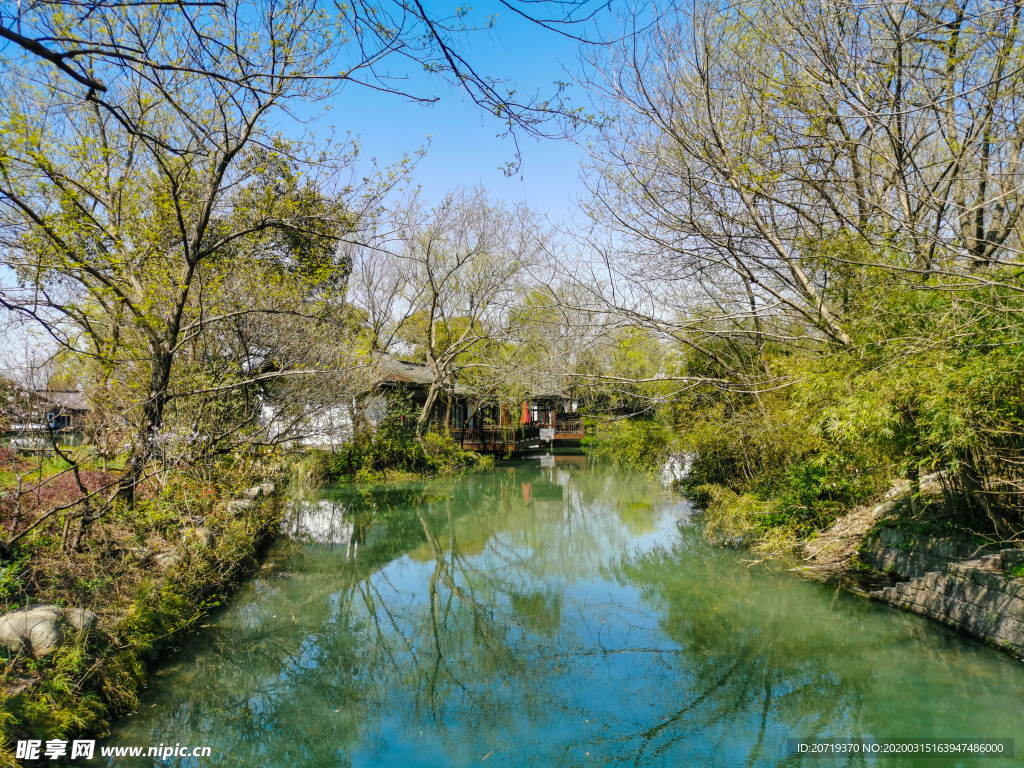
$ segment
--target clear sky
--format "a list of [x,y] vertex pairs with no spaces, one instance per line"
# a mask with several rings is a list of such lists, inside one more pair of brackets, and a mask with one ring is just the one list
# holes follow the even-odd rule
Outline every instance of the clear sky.
[[[429,107],[366,88],[349,86],[333,100],[331,111],[322,121],[341,133],[350,132],[361,140],[364,161],[374,157],[382,167],[395,162],[430,142],[428,153],[418,166],[414,179],[432,199],[455,187],[480,184],[505,200],[527,200],[557,219],[570,215],[574,198],[580,193],[579,168],[585,153],[580,146],[566,140],[542,140],[520,136],[521,171],[509,179],[500,169],[514,158],[515,146],[511,138],[498,138],[505,125],[473,104],[463,93],[439,80],[412,71],[408,85],[418,93],[437,95],[441,99]],[[477,71],[495,77],[508,77],[518,84],[520,93],[537,93],[544,99],[555,92],[554,82],[571,80],[565,69],[575,73],[579,68],[576,42],[526,21],[493,4],[474,5],[474,15],[498,13],[494,30],[475,34],[467,56]],[[569,89],[574,103],[588,103],[583,89],[574,85]],[[389,69],[395,75],[407,74],[397,58]],[[435,12],[450,12],[442,1],[429,4]],[[572,30],[580,34],[588,30],[582,26]]]

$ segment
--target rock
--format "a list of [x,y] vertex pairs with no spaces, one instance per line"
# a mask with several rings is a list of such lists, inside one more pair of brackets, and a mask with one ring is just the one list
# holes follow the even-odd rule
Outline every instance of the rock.
[[87,631],[95,627],[99,617],[90,611],[79,608],[66,608],[50,605],[40,605],[10,613],[0,618],[0,642],[10,650],[16,653],[23,653],[38,659],[54,651],[64,643],[68,630]]
[[227,503],[226,510],[229,514],[234,516],[252,508],[255,506],[255,502],[251,500],[232,500]]
[[982,568],[1001,571],[1003,568],[1003,564],[1001,555],[997,554],[995,555],[986,555],[979,558],[979,567]]
[[202,527],[185,529],[181,534],[182,543],[193,548],[205,549],[214,546],[215,540],[213,533],[208,528]]
[[666,487],[675,485],[686,480],[689,477],[694,456],[683,453],[672,453],[661,469],[660,474],[661,481]]
[[887,515],[895,508],[897,501],[895,500],[889,500],[881,503],[874,507],[871,512],[871,517],[874,521]]
[[178,560],[176,553],[170,552],[166,552],[155,555],[153,559],[156,565],[163,570],[167,570],[174,567]]
[[34,678],[16,678],[8,682],[4,683],[5,688],[4,692],[8,698],[13,698],[25,692],[30,690],[38,683],[38,679]]
[[63,643],[64,635],[61,626],[62,614],[44,608],[36,610],[20,610],[0,618],[0,642],[9,650],[15,653],[21,653],[38,659],[55,650]]
[[1016,549],[1004,549],[1000,551],[1000,557],[1004,568],[1015,566],[1023,562],[1024,562],[1024,549],[1014,548]]
[[909,482],[905,480],[898,480],[893,483],[892,487],[885,493],[883,498],[886,500],[899,498],[904,496],[908,493],[910,486]]
[[275,484],[271,482],[265,482],[247,489],[240,494],[246,499],[255,501],[260,498],[271,495],[275,492],[276,488]]
[[69,623],[76,629],[82,631],[87,631],[95,628],[98,622],[98,616],[94,613],[86,609],[72,607],[64,609],[64,614]]
[[919,483],[922,493],[942,493],[944,476],[943,472],[933,472],[920,477]]

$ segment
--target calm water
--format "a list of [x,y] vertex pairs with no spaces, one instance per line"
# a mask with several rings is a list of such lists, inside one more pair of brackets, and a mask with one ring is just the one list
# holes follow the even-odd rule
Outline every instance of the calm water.
[[[105,745],[209,745],[212,757],[121,760],[120,765],[327,766],[644,766],[895,765],[893,760],[803,760],[785,756],[787,737],[1015,737],[1024,755],[1024,666],[1000,653],[916,617],[795,577],[780,566],[747,568],[742,551],[710,547],[689,519],[690,507],[644,478],[565,456],[554,469],[524,462],[454,480],[370,487],[330,487],[295,501],[289,539],[275,546],[263,567],[199,635],[158,669],[137,713],[120,721]],[[1004,765],[1009,760],[939,761],[924,758],[905,765]]]

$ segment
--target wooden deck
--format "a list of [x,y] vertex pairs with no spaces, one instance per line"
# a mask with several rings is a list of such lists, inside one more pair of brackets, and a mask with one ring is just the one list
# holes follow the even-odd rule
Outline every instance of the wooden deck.
[[[577,442],[585,436],[585,428],[582,420],[565,421],[559,420],[552,425],[536,425],[508,427],[489,425],[462,430],[458,429],[452,430],[452,437],[464,448],[480,452],[500,452],[538,449],[568,441]],[[542,430],[546,439],[550,434],[549,429],[554,429],[553,440],[542,439]]]

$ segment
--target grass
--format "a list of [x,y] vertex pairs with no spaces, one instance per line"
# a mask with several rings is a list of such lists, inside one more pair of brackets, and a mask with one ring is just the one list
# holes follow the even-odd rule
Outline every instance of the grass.
[[59,457],[47,457],[40,461],[35,457],[19,457],[16,464],[11,460],[0,462],[0,490],[12,488],[16,486],[20,474],[26,485],[30,483],[35,484],[41,480],[68,469],[71,465]]
[[[280,521],[280,505],[273,497],[235,517],[226,514],[222,500],[231,496],[233,487],[211,488],[184,478],[172,478],[160,492],[141,499],[133,510],[121,509],[90,527],[88,545],[73,553],[61,551],[57,520],[26,538],[16,551],[14,559],[0,565],[0,611],[5,612],[32,602],[86,607],[100,615],[98,630],[72,639],[47,658],[35,660],[0,651],[0,730],[0,768],[16,766],[12,744],[19,738],[67,738],[85,732],[101,734],[111,718],[135,708],[138,690],[145,678],[147,663],[161,650],[179,641],[211,607],[222,601],[233,581],[253,564],[259,547]],[[213,534],[212,545],[182,544],[182,534],[198,524]],[[176,552],[178,559],[171,570],[162,569],[153,554]]]

